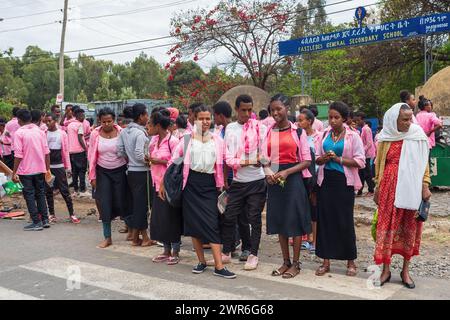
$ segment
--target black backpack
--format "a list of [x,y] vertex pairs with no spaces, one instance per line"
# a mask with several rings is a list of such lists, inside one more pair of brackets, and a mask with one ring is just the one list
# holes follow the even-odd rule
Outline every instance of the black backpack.
[[[312,191],[315,187],[317,183],[316,163],[315,162],[315,154],[314,150],[310,146],[311,162],[311,163],[308,169],[311,175],[310,179],[309,177],[304,179],[305,185],[308,191]],[[297,128],[297,134],[299,138],[299,140],[302,134],[302,128]]]
[[190,140],[190,135],[184,135],[184,149],[183,156],[177,159],[168,167],[163,180],[166,198],[167,202],[174,207],[182,207],[182,197],[183,177],[184,159],[186,152],[187,147]]

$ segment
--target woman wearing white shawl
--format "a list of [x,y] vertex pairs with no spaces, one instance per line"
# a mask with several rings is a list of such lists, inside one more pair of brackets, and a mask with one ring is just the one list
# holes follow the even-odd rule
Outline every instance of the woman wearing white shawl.
[[399,254],[403,256],[404,260],[401,276],[403,284],[408,288],[413,289],[415,285],[409,274],[409,264],[412,257],[419,254],[422,229],[422,222],[417,221],[416,215],[422,200],[428,200],[431,196],[429,189],[430,180],[428,165],[428,146],[427,137],[420,126],[412,123],[413,112],[405,103],[397,103],[386,112],[383,122],[383,129],[380,134],[376,162],[376,189],[374,199],[378,206],[378,218],[374,259],[377,264],[384,264],[384,268],[380,278],[381,285],[389,281],[391,276],[390,267],[392,255]]

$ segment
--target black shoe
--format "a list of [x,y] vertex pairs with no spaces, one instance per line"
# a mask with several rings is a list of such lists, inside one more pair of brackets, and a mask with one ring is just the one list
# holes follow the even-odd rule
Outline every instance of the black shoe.
[[50,224],[49,220],[45,219],[46,220],[43,220],[42,224],[43,228],[50,228]]
[[219,276],[228,279],[232,279],[236,278],[236,275],[233,273],[229,271],[225,268],[221,269],[222,270],[215,269],[213,274],[217,276]]
[[386,283],[390,282],[391,278],[391,272],[390,272],[388,277],[383,281],[380,281],[380,287],[384,285]]
[[40,222],[38,223],[32,223],[24,227],[24,231],[42,231],[43,229],[42,223]]
[[207,267],[207,265],[202,263],[198,263],[198,265],[197,266],[193,268],[192,272],[196,274],[199,274],[204,272]]
[[413,289],[415,288],[415,284],[413,280],[411,278],[412,283],[408,283],[404,281],[403,276],[403,269],[400,274],[402,282],[402,283],[405,287],[409,289]]

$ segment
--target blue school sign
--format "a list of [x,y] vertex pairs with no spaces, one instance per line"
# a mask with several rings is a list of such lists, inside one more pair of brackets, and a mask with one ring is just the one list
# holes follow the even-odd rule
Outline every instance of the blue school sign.
[[364,26],[366,27],[349,29],[331,33],[314,36],[304,37],[299,39],[279,42],[279,52],[280,56],[295,55],[345,47],[365,45],[390,40],[396,40],[438,33],[450,32],[450,13],[436,14],[391,22],[378,25]]

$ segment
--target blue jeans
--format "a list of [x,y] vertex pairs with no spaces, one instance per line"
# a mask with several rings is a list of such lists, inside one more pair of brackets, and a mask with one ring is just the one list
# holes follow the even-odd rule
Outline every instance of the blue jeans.
[[21,182],[23,186],[23,195],[26,202],[27,208],[30,214],[32,220],[35,224],[48,219],[48,211],[46,202],[45,191],[45,181],[44,174],[37,174],[35,175],[20,175],[19,177]]
[[181,243],[179,242],[175,243],[164,243],[164,251],[167,252],[171,252],[171,248],[173,251],[173,253],[179,253],[180,251],[180,247]]

